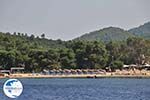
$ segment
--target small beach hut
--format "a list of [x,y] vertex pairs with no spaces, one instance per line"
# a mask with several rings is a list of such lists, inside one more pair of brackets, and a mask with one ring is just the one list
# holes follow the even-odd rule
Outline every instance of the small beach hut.
[[11,73],[24,73],[24,67],[13,67],[10,69]]
[[0,70],[0,73],[4,73],[9,75],[11,73],[10,70]]

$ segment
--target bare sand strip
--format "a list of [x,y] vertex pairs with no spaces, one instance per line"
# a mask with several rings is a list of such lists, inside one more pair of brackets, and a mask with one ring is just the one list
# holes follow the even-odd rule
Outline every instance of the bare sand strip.
[[95,74],[53,74],[45,75],[37,73],[20,73],[16,74],[4,75],[0,75],[0,78],[150,78],[150,71],[144,70],[138,71],[140,70],[131,70],[127,71],[125,70],[119,71],[119,70],[115,72],[106,72],[99,74],[101,73]]
[[143,74],[135,75],[137,74],[125,75],[117,75],[112,73],[100,74],[76,74],[62,75],[46,75],[36,74],[32,74],[28,73],[30,74],[13,74],[6,76],[1,77],[3,76],[0,77],[1,78],[150,78],[150,76],[148,73],[147,75],[145,74],[141,75]]

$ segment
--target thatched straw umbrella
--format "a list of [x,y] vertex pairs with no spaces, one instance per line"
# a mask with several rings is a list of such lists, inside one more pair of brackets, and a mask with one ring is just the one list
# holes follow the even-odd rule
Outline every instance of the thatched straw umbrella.
[[45,74],[46,75],[50,73],[49,70],[43,69],[42,75],[43,74]]
[[82,71],[83,70],[78,69],[76,70],[78,74],[83,74]]
[[88,70],[87,69],[83,69],[82,71],[84,74],[88,74]]
[[100,70],[97,70],[96,74],[104,74],[104,71]]
[[57,74],[57,70],[55,69],[53,69],[53,71],[54,73],[52,74]]
[[64,68],[65,74],[71,74],[71,71],[67,69],[65,69]]
[[63,74],[63,70],[61,69],[57,70],[59,71],[59,74]]
[[61,74],[61,70],[59,69],[54,72],[57,74]]
[[62,71],[62,74],[65,74],[66,73],[64,68]]
[[71,69],[71,73],[73,74],[77,74],[77,70]]
[[53,70],[49,70],[50,75],[51,74],[54,74],[54,71]]
[[87,69],[87,74],[91,74],[91,69]]

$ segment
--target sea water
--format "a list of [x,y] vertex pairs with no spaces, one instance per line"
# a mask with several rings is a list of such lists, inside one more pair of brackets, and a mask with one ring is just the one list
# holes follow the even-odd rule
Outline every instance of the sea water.
[[[14,100],[150,100],[150,79],[143,79],[125,78],[103,78],[93,79],[83,78],[79,79],[75,78],[74,79],[70,78],[55,78],[49,79],[44,78],[46,79],[19,79],[22,83],[24,88],[23,93],[17,98]],[[4,82],[8,79],[0,79],[0,100],[13,100],[5,96],[5,95],[3,92],[3,86]]]

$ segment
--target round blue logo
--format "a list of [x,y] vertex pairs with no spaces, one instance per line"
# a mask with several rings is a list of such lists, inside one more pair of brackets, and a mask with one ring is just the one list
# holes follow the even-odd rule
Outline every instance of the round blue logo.
[[3,86],[3,90],[6,96],[8,96],[10,98],[16,98],[21,95],[22,91],[23,91],[23,87],[21,82],[17,79],[10,79],[6,81]]

